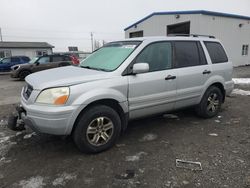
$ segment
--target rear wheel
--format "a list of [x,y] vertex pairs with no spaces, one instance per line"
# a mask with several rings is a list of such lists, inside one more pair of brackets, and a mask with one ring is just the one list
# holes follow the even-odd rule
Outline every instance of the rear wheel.
[[121,130],[121,121],[119,116],[115,110],[107,106],[101,105],[97,105],[99,106],[94,106],[88,109],[82,114],[76,125],[73,135],[74,141],[80,151],[87,153],[97,153],[106,150],[110,148],[114,145],[120,134]]
[[30,71],[26,70],[24,70],[20,72],[19,75],[20,80],[24,80],[26,76],[28,76],[30,73]]
[[221,107],[221,106],[223,99],[223,95],[221,91],[218,87],[214,86],[210,86],[212,87],[209,87],[203,96],[201,101],[199,105],[196,107],[196,111],[198,115],[204,118],[209,118],[213,117],[217,115]]

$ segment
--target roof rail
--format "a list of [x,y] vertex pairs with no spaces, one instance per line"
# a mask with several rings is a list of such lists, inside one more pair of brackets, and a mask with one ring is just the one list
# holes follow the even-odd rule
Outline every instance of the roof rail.
[[215,36],[207,35],[193,34],[168,34],[168,36],[177,36],[175,37],[179,36],[190,37],[202,37],[215,38]]

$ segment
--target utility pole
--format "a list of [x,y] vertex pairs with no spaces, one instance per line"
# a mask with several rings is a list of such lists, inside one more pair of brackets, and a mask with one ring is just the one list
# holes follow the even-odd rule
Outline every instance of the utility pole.
[[94,51],[93,44],[93,33],[91,31],[91,41],[92,53]]
[[0,41],[3,42],[2,33],[1,27],[0,29]]

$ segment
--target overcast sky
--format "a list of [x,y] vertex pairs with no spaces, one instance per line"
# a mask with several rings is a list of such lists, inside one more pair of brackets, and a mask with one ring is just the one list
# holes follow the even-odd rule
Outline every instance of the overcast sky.
[[250,0],[244,0],[163,0],[0,0],[0,27],[2,27],[3,41],[43,41],[48,42],[55,46],[54,51],[66,51],[68,46],[78,46],[80,50],[89,51],[91,47],[90,32],[93,32],[94,39],[108,41],[122,39],[124,38],[124,28],[153,12],[164,11],[202,10],[206,10],[250,16]]

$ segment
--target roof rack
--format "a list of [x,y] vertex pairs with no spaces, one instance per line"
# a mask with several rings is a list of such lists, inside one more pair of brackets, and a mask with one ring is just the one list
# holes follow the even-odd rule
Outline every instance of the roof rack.
[[215,38],[215,36],[207,35],[193,34],[168,34],[168,36],[177,36],[175,37],[179,36],[190,37],[202,37]]

